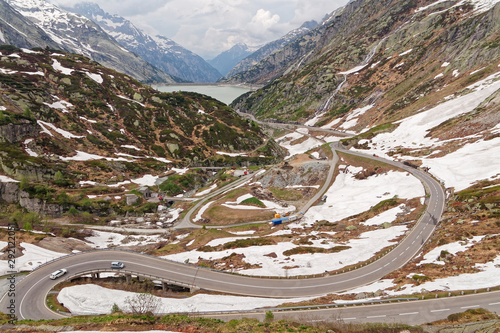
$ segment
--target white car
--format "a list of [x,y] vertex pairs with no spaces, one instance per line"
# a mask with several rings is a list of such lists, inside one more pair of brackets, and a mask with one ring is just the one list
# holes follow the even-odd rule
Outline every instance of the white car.
[[111,268],[113,269],[117,268],[115,269],[120,269],[124,268],[124,264],[122,262],[116,261],[111,263]]
[[60,269],[54,272],[50,275],[50,279],[54,280],[55,279],[67,273],[67,270],[65,269]]

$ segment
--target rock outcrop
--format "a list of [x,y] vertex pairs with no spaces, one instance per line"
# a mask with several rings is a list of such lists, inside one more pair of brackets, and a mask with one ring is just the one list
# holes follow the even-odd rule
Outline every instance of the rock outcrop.
[[54,203],[47,203],[47,201],[36,198],[30,197],[28,193],[19,189],[19,183],[13,182],[0,182],[0,205],[9,204],[18,204],[22,207],[29,211],[48,216],[53,217],[57,217],[61,216],[63,212],[63,208],[59,205]]
[[16,143],[20,142],[29,137],[33,137],[37,135],[39,131],[39,126],[27,120],[22,120],[21,123],[15,124],[10,123],[6,125],[0,126],[0,142]]

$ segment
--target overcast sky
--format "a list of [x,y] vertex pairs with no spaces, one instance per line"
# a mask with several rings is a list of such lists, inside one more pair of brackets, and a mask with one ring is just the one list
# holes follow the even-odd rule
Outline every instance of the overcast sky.
[[[210,59],[238,43],[242,42],[252,46],[261,45],[279,38],[291,30],[299,27],[303,22],[314,19],[319,22],[325,15],[346,4],[349,0],[86,0],[96,3],[108,13],[122,16],[133,22],[139,28],[150,34],[160,34],[173,40],[187,49],[196,53],[206,59]],[[82,0],[49,0],[55,4],[70,6]]]

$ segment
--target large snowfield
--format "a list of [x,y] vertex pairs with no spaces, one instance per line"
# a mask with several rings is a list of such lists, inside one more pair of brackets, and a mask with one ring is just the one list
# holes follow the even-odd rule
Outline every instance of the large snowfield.
[[[276,299],[252,297],[247,297],[220,295],[211,295],[199,294],[186,298],[167,298],[155,297],[160,303],[156,313],[200,312],[209,311],[249,310],[264,307],[273,307],[290,301],[290,299]],[[74,314],[103,314],[110,313],[114,304],[118,305],[121,310],[130,311],[126,298],[132,299],[137,294],[132,292],[118,290],[114,290],[91,284],[66,287],[58,294],[58,300],[62,303]],[[293,299],[297,301],[306,299]]]
[[[191,263],[195,263],[202,259],[219,259],[234,253],[245,255],[244,261],[250,264],[260,265],[261,268],[238,270],[241,274],[256,276],[289,276],[318,274],[337,269],[370,259],[375,253],[388,246],[395,244],[393,239],[404,234],[407,229],[405,226],[395,226],[387,229],[379,229],[362,233],[359,238],[350,240],[345,243],[336,243],[325,237],[313,240],[313,246],[327,249],[340,245],[351,247],[338,253],[326,254],[328,253],[298,254],[290,256],[284,255],[283,252],[298,247],[291,242],[282,242],[275,245],[254,246],[221,251],[203,252],[197,250],[164,256],[164,258],[184,263],[187,259]],[[220,244],[227,239],[221,239],[213,244]],[[236,238],[227,238],[228,243]],[[268,256],[273,253],[277,256]],[[295,268],[286,268],[291,266]]]
[[[313,206],[306,212],[300,224],[312,225],[316,221],[325,220],[331,222],[338,221],[345,218],[368,210],[381,201],[395,197],[403,199],[408,199],[425,196],[425,191],[420,181],[408,173],[392,171],[385,174],[374,175],[362,180],[358,180],[354,176],[362,168],[357,168],[350,166],[347,172],[340,173],[336,178],[334,183],[326,192],[327,198],[323,205]],[[344,164],[341,168],[346,168]],[[383,222],[392,222],[392,220]]]
[[[370,151],[386,158],[390,159],[395,157],[404,159],[405,157],[397,154],[391,157],[386,154],[399,148],[421,149],[428,147],[440,147],[444,142],[426,136],[430,130],[447,120],[457,116],[471,112],[500,88],[500,71],[482,80],[468,87],[469,93],[459,96],[451,96],[444,102],[428,110],[402,120],[394,131],[377,135],[369,142]],[[429,156],[422,158],[423,166],[429,167],[432,174],[444,181],[446,187],[453,187],[458,191],[468,187],[478,180],[500,178],[500,136],[489,140],[480,139],[473,143],[466,144],[454,152],[444,156],[435,158]],[[500,123],[490,133],[495,134],[500,133]]]

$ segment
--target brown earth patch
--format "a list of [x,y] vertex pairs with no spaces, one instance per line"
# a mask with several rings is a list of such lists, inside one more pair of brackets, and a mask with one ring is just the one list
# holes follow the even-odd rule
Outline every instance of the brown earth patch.
[[256,264],[252,265],[244,261],[245,255],[233,253],[228,256],[215,260],[208,260],[199,258],[198,265],[204,267],[208,267],[214,269],[227,271],[262,268],[261,266]]
[[[30,243],[33,244],[38,242],[42,240],[43,238],[48,237],[52,237],[52,236],[45,234],[41,234],[19,230],[17,231],[16,232],[16,243],[19,244],[22,242]],[[9,235],[8,234],[8,230],[6,229],[0,229],[0,240],[3,241],[8,242]]]
[[[255,186],[249,189],[241,188],[233,190],[216,198],[211,204],[209,208],[202,214],[202,224],[213,225],[227,225],[250,222],[261,221],[270,221],[274,216],[274,210],[268,209],[236,209],[223,206],[221,205],[228,202],[234,202],[235,199],[245,194],[250,193],[258,199],[273,201],[277,201],[271,191]],[[279,203],[286,205],[285,201]]]
[[290,142],[290,145],[295,145],[305,142],[308,138],[309,140],[309,136],[307,135],[303,135],[302,137],[294,140]]
[[275,245],[276,243],[273,237],[268,238],[253,238],[239,239],[232,241],[216,246],[212,246],[206,245],[199,248],[198,247],[198,251],[208,252],[221,251],[230,249],[243,248],[255,246]]
[[8,244],[7,246],[6,246],[2,249],[0,251],[3,252],[0,256],[0,260],[4,260],[13,259],[8,257],[14,255],[15,258],[17,258],[23,255],[22,251],[25,249],[21,246],[22,245],[16,243],[14,248],[9,248]]
[[339,252],[350,248],[350,246],[335,246],[331,248],[322,248],[306,246],[300,246],[283,252],[283,255],[290,256],[298,254],[304,254],[325,253],[337,253]]
[[306,154],[299,154],[294,156],[294,158],[288,162],[292,167],[300,166],[304,163],[307,162],[311,162],[311,160],[313,160],[310,155]]
[[274,211],[257,209],[252,210],[234,209],[222,206],[215,206],[208,209],[203,215],[209,222],[206,224],[213,225],[229,225],[233,224],[257,221],[262,221],[271,220],[274,216]]
[[256,232],[252,235],[258,235],[262,233],[269,232],[271,227],[268,223],[263,223],[261,224],[256,224],[241,226],[239,226],[227,228],[225,230],[231,233],[236,232],[248,231],[252,230]]
[[383,162],[374,160],[368,158],[347,154],[349,153],[338,152],[340,159],[339,164],[345,164],[357,167],[363,167],[364,170],[375,170],[377,167],[377,173],[384,173],[390,171],[399,171],[406,172],[396,167]]
[[274,252],[271,253],[263,255],[269,257],[273,258],[277,258],[277,254]]
[[63,253],[67,253],[67,254],[71,253],[75,250],[80,251],[84,251],[91,250],[92,247],[80,240],[57,237],[46,237],[36,244],[43,248],[56,252]]

